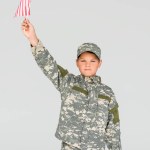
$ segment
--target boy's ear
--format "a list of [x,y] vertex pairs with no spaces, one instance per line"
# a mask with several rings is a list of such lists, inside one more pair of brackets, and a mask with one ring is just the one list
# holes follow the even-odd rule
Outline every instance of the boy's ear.
[[78,68],[78,59],[76,59],[76,65]]
[[99,62],[99,68],[100,68],[102,63],[102,59],[100,59]]

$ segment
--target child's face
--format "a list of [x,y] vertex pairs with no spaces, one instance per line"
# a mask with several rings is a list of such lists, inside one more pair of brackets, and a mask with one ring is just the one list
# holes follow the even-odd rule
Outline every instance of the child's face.
[[95,76],[98,69],[101,65],[102,61],[103,60],[99,60],[96,56],[95,54],[87,52],[83,52],[85,53],[82,53],[78,59],[76,60],[76,64],[79,69],[80,73],[85,76],[88,77]]

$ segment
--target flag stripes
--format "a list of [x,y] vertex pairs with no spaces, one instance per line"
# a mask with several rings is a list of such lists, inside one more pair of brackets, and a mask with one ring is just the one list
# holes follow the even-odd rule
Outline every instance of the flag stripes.
[[31,0],[21,0],[20,3],[20,5],[19,5],[15,14],[15,16],[29,16],[30,14],[30,4]]

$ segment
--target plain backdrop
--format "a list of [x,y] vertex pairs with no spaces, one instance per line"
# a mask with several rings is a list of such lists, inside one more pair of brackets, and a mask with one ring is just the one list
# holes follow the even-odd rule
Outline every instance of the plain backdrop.
[[[29,18],[34,25],[38,36],[45,46],[57,61],[57,63],[68,69],[71,72],[77,75],[79,72],[75,64],[77,50],[78,46],[85,42],[93,42],[100,46],[102,50],[102,57],[103,63],[97,74],[101,76],[103,82],[112,88],[115,93],[119,106],[121,125],[121,138],[123,150],[150,150],[150,121],[149,117],[150,111],[150,61],[149,57],[150,53],[150,0],[58,0],[32,0],[31,5],[31,15]],[[37,65],[32,55],[29,43],[23,35],[21,31],[21,23],[25,17],[14,17],[15,12],[19,4],[19,0],[1,0],[0,5],[0,150],[60,150],[61,142],[54,137],[58,121],[61,101],[59,93],[45,75],[41,71]]]

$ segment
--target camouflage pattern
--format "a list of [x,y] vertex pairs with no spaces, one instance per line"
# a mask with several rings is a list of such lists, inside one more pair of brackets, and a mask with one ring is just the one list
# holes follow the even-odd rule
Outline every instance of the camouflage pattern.
[[100,59],[101,57],[101,50],[96,44],[92,43],[83,43],[82,45],[78,47],[77,53],[77,57],[81,54],[87,51],[89,51],[93,53]]
[[62,145],[61,150],[81,150],[76,147],[74,147],[64,142],[62,142]]
[[32,53],[38,65],[42,70],[43,72],[52,82],[61,95],[61,107],[59,121],[56,132],[55,136],[59,139],[71,146],[83,150],[105,150],[105,146],[106,144],[109,150],[121,150],[120,133],[120,125],[118,109],[118,104],[113,93],[112,89],[101,82],[101,78],[98,76],[89,77],[85,77],[81,75],[76,76],[70,73],[59,65],[56,62],[47,49],[43,46],[40,40],[36,47],[32,47]]

